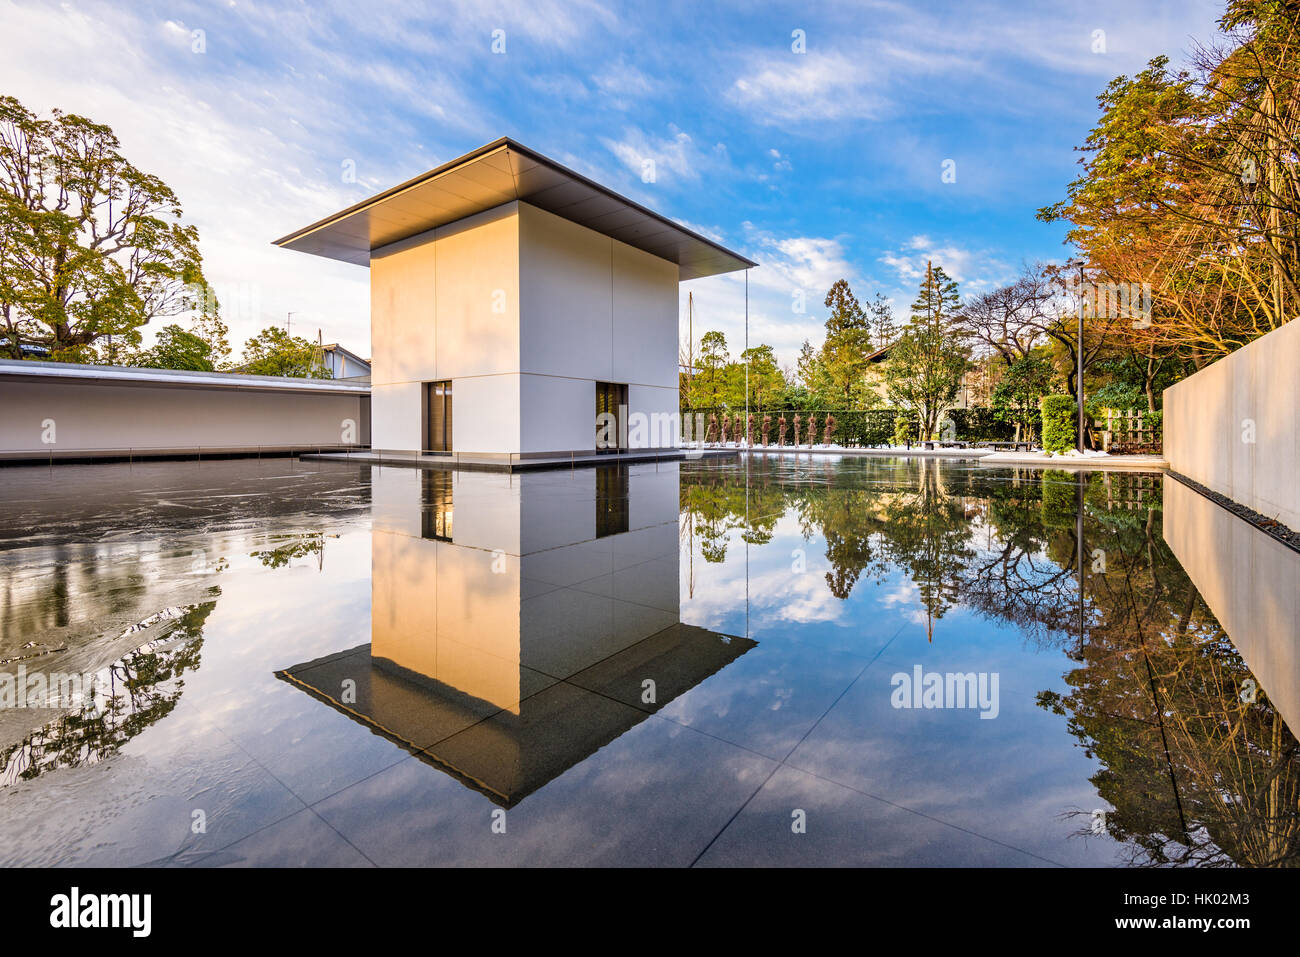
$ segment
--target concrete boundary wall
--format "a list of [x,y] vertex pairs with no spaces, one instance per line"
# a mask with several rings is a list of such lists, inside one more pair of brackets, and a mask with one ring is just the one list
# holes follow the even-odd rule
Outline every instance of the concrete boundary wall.
[[1214,502],[1170,476],[1163,477],[1163,537],[1224,630],[1289,726],[1300,727],[1300,644],[1296,640],[1296,623],[1300,614],[1300,555]]
[[210,454],[253,454],[291,448],[365,446],[369,443],[369,390],[353,386],[314,389],[230,387],[152,382],[147,374],[134,381],[93,381],[56,375],[30,376],[0,373],[0,461],[11,461],[102,457],[117,452],[140,458],[199,449]]
[[1295,529],[1300,529],[1300,358],[1300,322],[1290,322],[1164,391],[1164,452],[1170,468],[1235,501]]

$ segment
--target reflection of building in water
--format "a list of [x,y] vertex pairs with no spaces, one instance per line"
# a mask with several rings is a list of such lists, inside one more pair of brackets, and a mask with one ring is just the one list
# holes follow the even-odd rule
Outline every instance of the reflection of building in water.
[[373,475],[372,642],[284,670],[283,677],[509,807],[740,656],[755,643],[682,624],[679,619],[678,471],[675,464],[508,475],[377,468]]
[[1300,729],[1300,555],[1177,480],[1166,475],[1164,482],[1163,536],[1202,597],[1291,730]]

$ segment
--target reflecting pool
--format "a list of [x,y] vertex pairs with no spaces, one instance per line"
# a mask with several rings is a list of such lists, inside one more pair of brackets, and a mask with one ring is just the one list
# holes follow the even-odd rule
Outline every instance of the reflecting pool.
[[5,865],[707,865],[1284,866],[1300,861],[1300,749],[1288,726],[1300,720],[1300,556],[1176,481],[1156,474],[994,469],[955,460],[787,456],[502,475],[288,460],[7,468],[0,559],[0,860]]

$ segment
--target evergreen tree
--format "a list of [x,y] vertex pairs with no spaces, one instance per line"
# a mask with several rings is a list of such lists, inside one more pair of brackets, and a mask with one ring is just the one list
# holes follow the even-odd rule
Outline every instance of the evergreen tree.
[[883,348],[891,343],[896,337],[898,333],[897,325],[894,319],[891,302],[881,293],[877,293],[869,307],[869,322],[876,349]]
[[868,365],[866,358],[872,351],[872,330],[871,319],[863,309],[845,279],[838,279],[827,293],[824,303],[831,311],[826,321],[827,335],[820,354],[820,364],[838,401],[845,408],[851,407],[855,396],[861,394]]
[[917,299],[913,304],[911,320],[892,348],[884,370],[887,392],[892,403],[915,412],[920,422],[923,439],[934,436],[941,413],[955,400],[969,362],[969,350],[960,331],[952,325],[960,301],[957,283],[948,277],[941,268],[928,265]]

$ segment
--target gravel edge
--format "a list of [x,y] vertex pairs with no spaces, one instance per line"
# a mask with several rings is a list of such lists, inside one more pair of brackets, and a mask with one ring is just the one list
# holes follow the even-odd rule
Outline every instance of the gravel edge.
[[1167,469],[1168,474],[1190,488],[1227,510],[1294,551],[1300,553],[1300,533],[1205,486],[1172,469]]

